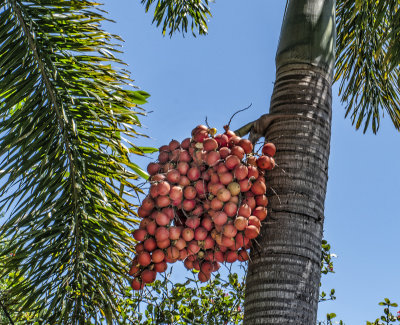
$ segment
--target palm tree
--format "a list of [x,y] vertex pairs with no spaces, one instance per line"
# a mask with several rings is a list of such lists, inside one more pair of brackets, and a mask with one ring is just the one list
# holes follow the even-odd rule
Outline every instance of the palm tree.
[[[340,93],[347,106],[346,116],[350,116],[357,129],[363,126],[365,132],[370,126],[375,134],[378,130],[381,116],[387,112],[396,129],[400,130],[399,71],[399,43],[395,41],[400,29],[400,2],[396,0],[385,1],[333,0],[288,0],[276,57],[276,79],[271,101],[269,113],[246,125],[237,131],[242,136],[250,132],[250,138],[254,141],[261,137],[274,142],[278,149],[276,159],[281,167],[269,174],[267,182],[270,186],[269,218],[258,242],[260,247],[253,250],[248,272],[245,302],[245,315],[244,324],[315,324],[316,320],[320,273],[320,259],[324,217],[324,205],[328,175],[328,160],[330,151],[332,83],[340,80]],[[155,21],[159,26],[164,18],[163,32],[178,30],[180,13],[186,8],[186,14],[193,11],[181,1],[160,0],[155,8]],[[208,14],[207,2],[193,0],[188,3],[207,9],[198,13],[198,18]],[[203,32],[205,19],[197,20],[193,13],[199,32]],[[148,0],[146,8],[154,1]],[[180,29],[185,31],[184,24]]]

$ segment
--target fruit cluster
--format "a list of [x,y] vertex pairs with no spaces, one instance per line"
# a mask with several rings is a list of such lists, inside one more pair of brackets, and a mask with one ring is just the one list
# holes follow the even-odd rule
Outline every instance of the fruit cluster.
[[210,279],[212,272],[218,270],[221,262],[247,261],[249,257],[247,251],[251,246],[251,240],[257,237],[260,231],[261,223],[266,217],[268,200],[266,196],[265,170],[273,169],[275,165],[273,157],[276,150],[272,143],[266,143],[262,149],[262,155],[258,157],[253,154],[253,145],[249,140],[240,138],[227,128],[225,133],[216,135],[216,130],[199,124],[192,132],[192,137],[180,142],[173,140],[167,145],[160,147],[158,162],[150,163],[147,168],[150,178],[150,190],[138,210],[138,214],[141,219],[139,228],[132,233],[137,242],[136,254],[128,274],[134,277],[131,284],[133,289],[140,290],[144,285],[155,280],[157,272],[164,272],[167,268],[167,263],[173,263],[179,260],[184,262],[185,268],[199,270],[198,276],[200,281],[204,282]]

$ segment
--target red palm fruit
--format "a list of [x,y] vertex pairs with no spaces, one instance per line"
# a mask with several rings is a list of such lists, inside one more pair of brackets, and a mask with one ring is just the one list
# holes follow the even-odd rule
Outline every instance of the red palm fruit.
[[234,224],[235,228],[240,231],[245,230],[248,224],[248,219],[244,217],[240,216],[239,216],[235,219]]
[[155,219],[157,224],[160,226],[165,226],[169,224],[170,222],[170,218],[165,214],[159,211],[157,211]]
[[240,188],[241,192],[246,192],[250,190],[252,186],[252,182],[248,179],[246,177],[246,179],[239,181]]
[[204,210],[203,205],[199,204],[195,206],[195,209],[190,213],[194,216],[199,217],[203,214]]
[[224,173],[218,174],[220,183],[224,185],[226,185],[230,184],[233,180],[234,177],[231,172],[226,172]]
[[137,254],[145,250],[144,248],[144,244],[143,243],[139,243],[137,244],[136,244],[135,248],[136,254]]
[[239,146],[233,146],[231,149],[231,155],[234,155],[237,156],[241,161],[244,157],[245,153],[243,148]]
[[[251,210],[255,209],[256,205],[256,202],[254,197],[250,196],[249,196],[242,202],[248,205],[251,209]],[[250,192],[246,192],[246,194],[248,193],[252,193]]]
[[200,143],[204,142],[204,140],[208,138],[208,132],[203,130],[199,130],[201,131],[196,132],[193,137],[193,139],[195,142],[199,142]]
[[182,175],[180,178],[178,185],[180,185],[182,187],[190,185],[190,181],[188,177]]
[[159,273],[165,272],[167,269],[167,263],[164,261],[162,261],[162,262],[154,264],[154,270]]
[[274,156],[276,152],[276,148],[274,144],[272,143],[265,143],[262,149],[262,154],[267,155],[271,157],[273,157]]
[[193,255],[188,255],[187,259],[193,262],[197,259],[197,256]]
[[241,249],[238,253],[238,260],[242,262],[249,260],[249,255],[247,251],[243,249]]
[[235,244],[234,238],[228,237],[224,235],[223,235],[221,240],[222,246],[229,247],[230,247]]
[[169,151],[169,146],[168,145],[164,145],[159,148],[159,152],[164,151],[169,152],[170,150]]
[[257,206],[252,213],[255,216],[261,221],[265,220],[265,219],[267,216],[267,210],[266,208],[262,206]]
[[188,249],[183,249],[179,251],[179,256],[178,260],[182,261],[185,260],[188,255],[187,250]]
[[229,170],[226,166],[224,162],[220,162],[218,165],[213,168],[217,173],[218,174],[222,174],[228,172],[229,172]]
[[229,190],[224,187],[224,188],[219,189],[217,193],[217,197],[220,201],[224,202],[228,202],[230,200],[231,196],[231,194]]
[[144,287],[144,283],[138,278],[134,278],[131,283],[131,286],[133,290],[142,290]]
[[144,229],[138,229],[134,230],[132,234],[135,240],[140,241],[144,241],[146,239],[147,235],[147,231]]
[[175,216],[175,212],[173,208],[169,207],[166,207],[162,209],[161,212],[167,215],[170,220],[173,220]]
[[157,221],[153,220],[147,224],[146,229],[149,235],[150,235],[154,236],[156,232],[157,227],[158,227],[156,222]]
[[[190,167],[188,163],[182,161],[178,163],[177,168],[177,169],[181,176],[182,175],[186,175]],[[179,178],[177,182],[178,184],[179,182]]]
[[219,177],[217,173],[213,172],[211,172],[210,175],[210,183],[207,185],[214,184],[218,184],[219,182]]
[[169,153],[169,162],[175,162],[179,160],[179,156],[181,151],[180,149],[177,149],[173,150],[173,151]]
[[227,217],[226,213],[221,211],[218,211],[214,214],[213,221],[215,225],[220,225],[220,226],[224,225],[227,221]]
[[272,162],[270,157],[266,156],[262,156],[257,159],[257,166],[261,169],[263,170],[272,169]]
[[266,186],[264,182],[260,180],[260,178],[253,183],[251,187],[251,191],[256,195],[262,195],[266,193]]
[[143,244],[144,245],[144,249],[149,252],[151,252],[157,248],[157,246],[156,242],[154,238],[149,238],[145,240]]
[[205,158],[205,161],[208,166],[214,166],[219,162],[221,158],[219,152],[217,151],[212,151],[208,152]]
[[241,139],[240,137],[236,136],[232,136],[229,140],[228,144],[229,146],[230,147],[237,146]]
[[178,240],[181,236],[181,232],[182,234],[183,227],[177,226],[171,226],[169,229],[169,239],[172,240]]
[[158,227],[155,232],[155,235],[156,241],[165,241],[163,240],[169,239],[169,232],[168,228],[164,227]]
[[178,250],[182,250],[183,249],[187,246],[186,241],[182,238],[177,239],[179,240],[175,240],[174,239],[173,244]]
[[195,187],[191,186],[184,187],[183,194],[186,199],[192,200],[196,197],[197,193]]
[[218,271],[220,268],[220,264],[218,262],[214,261],[213,263],[212,261],[213,271],[213,272]]
[[153,163],[149,163],[147,167],[147,171],[151,176],[157,174],[159,172],[160,168],[160,164],[152,162]]
[[156,198],[159,194],[158,187],[158,183],[153,183],[150,187],[150,188],[149,192],[151,197]]
[[259,195],[255,197],[256,202],[257,206],[261,206],[266,207],[268,204],[268,198],[264,195]]
[[220,148],[221,147],[226,147],[228,144],[228,140],[229,140],[227,136],[224,134],[219,134],[214,137],[214,138],[217,142]]
[[211,218],[208,216],[206,216],[201,219],[201,226],[205,228],[207,231],[211,231],[213,227],[213,223]]
[[228,248],[224,246],[220,246],[219,249],[222,253],[225,253],[228,249]]
[[204,249],[213,249],[215,246],[215,241],[210,237],[212,236],[207,236],[204,241]]
[[228,137],[228,141],[233,137],[237,135],[232,131],[228,129],[226,129],[226,132],[224,134]]
[[224,188],[226,187],[222,184],[218,183],[219,184],[210,184],[212,185],[208,188],[209,192],[215,196],[217,196],[218,191],[223,188]]
[[206,185],[210,180],[210,176],[209,171],[211,171],[209,168],[208,170],[202,171],[200,178],[201,178],[200,182],[204,183],[206,189]]
[[159,249],[157,249],[152,252],[152,256],[151,256],[153,264],[154,263],[159,263],[163,261],[165,257],[163,250]]
[[251,214],[251,208],[246,204],[242,204],[239,208],[238,215],[241,216],[246,217],[244,218],[249,218]]
[[218,148],[218,144],[216,140],[212,138],[207,138],[209,139],[205,139],[203,143],[203,147],[205,151],[212,151],[217,149]]
[[154,208],[155,204],[154,200],[149,196],[145,196],[147,197],[142,201],[142,205],[141,205],[144,209],[148,210],[152,210]]
[[172,246],[171,246],[166,249],[166,256],[173,260],[177,260],[179,257],[179,251],[176,247]]
[[182,201],[183,195],[183,191],[181,187],[179,186],[173,186],[170,191],[169,196],[171,200],[176,201]]
[[181,176],[180,172],[176,169],[172,169],[168,171],[166,177],[169,183],[174,184],[178,183]]
[[225,224],[223,228],[223,235],[227,237],[232,238],[236,236],[237,232],[237,231],[236,227],[232,224]]
[[139,217],[142,218],[144,218],[150,215],[151,211],[143,209],[144,208],[140,207],[138,208],[138,212],[137,212]]
[[223,210],[227,215],[229,217],[234,217],[236,214],[238,210],[237,204],[236,204],[232,202],[227,202],[224,206]]
[[174,165],[175,166],[172,162],[169,162],[165,163],[162,167],[162,171],[163,173],[167,173],[170,170],[174,169]]
[[165,195],[166,196],[158,196],[156,199],[156,206],[160,208],[166,207],[170,205],[171,203],[171,201],[169,197]]
[[139,265],[138,267],[137,263],[133,264],[132,264],[128,273],[131,276],[136,276],[140,270]]
[[162,182],[159,182],[157,187],[158,191],[158,193],[160,196],[164,196],[169,194],[170,190],[171,187],[169,183],[165,181],[160,181]]
[[163,249],[164,249],[170,246],[171,244],[170,240],[168,239],[164,239],[166,240],[158,241],[157,239],[157,244],[158,248]]
[[187,249],[188,255],[193,255],[198,253],[200,249],[200,247],[197,242],[198,241],[192,241],[188,243]]
[[199,227],[200,223],[200,218],[198,217],[190,217],[186,220],[185,225],[190,228],[195,229],[198,227]]
[[238,255],[236,251],[228,250],[229,251],[225,252],[224,257],[225,261],[229,263],[233,263],[238,260]]
[[259,234],[259,228],[253,225],[250,225],[246,227],[245,231],[245,235],[247,238],[252,239],[256,238]]
[[222,263],[224,262],[224,255],[222,251],[215,251],[214,254],[214,261]]
[[253,148],[253,146],[250,140],[246,139],[241,139],[239,142],[239,146],[241,146],[244,150],[246,154],[250,154],[252,152]]
[[259,177],[259,173],[257,167],[250,165],[247,166],[248,172],[248,178],[253,177],[256,179]]
[[194,166],[189,169],[187,173],[187,177],[188,177],[190,181],[195,181],[199,179],[200,175],[201,175],[200,170],[198,167]]
[[236,251],[245,246],[246,240],[248,241],[242,232],[239,232],[235,237],[235,243],[231,248],[232,250],[236,250]]
[[145,218],[143,219],[142,219],[139,225],[139,228],[142,229],[146,229],[147,225],[151,222],[152,222],[152,219],[150,218]]
[[223,207],[224,203],[217,198],[216,197],[212,199],[211,204],[211,209],[213,209],[215,211],[221,210]]
[[211,236],[213,240],[215,240],[218,233],[218,232],[215,228],[211,230],[210,235]]
[[215,225],[215,229],[218,233],[222,232],[223,225]]
[[226,167],[231,170],[233,170],[236,166],[240,164],[240,160],[237,156],[233,155],[231,155],[227,157],[225,161]]
[[183,200],[182,204],[182,208],[186,211],[191,211],[195,208],[196,204],[196,201],[194,200],[189,200],[185,199],[187,200]]
[[193,261],[193,267],[194,269],[199,271],[200,269],[200,264],[197,258]]
[[158,156],[158,161],[162,164],[164,164],[169,161],[169,152],[165,151],[161,151]]
[[140,252],[137,256],[138,259],[138,263],[142,266],[148,266],[151,262],[151,258],[150,254],[146,251],[142,251],[144,252]]
[[194,239],[198,241],[202,241],[206,239],[208,232],[205,228],[201,227],[197,227],[195,231]]
[[258,228],[262,227],[261,226],[261,222],[258,217],[254,216],[250,216],[249,221],[249,225],[253,225],[257,227]]
[[185,265],[186,269],[190,270],[193,269],[193,261],[190,261],[190,260],[186,258],[184,262],[184,267]]
[[239,198],[236,194],[236,196],[232,196],[230,200],[228,201],[234,203],[237,205],[239,202]]
[[180,148],[180,142],[176,140],[172,139],[174,140],[171,140],[168,146],[170,151],[172,151],[176,149]]
[[182,232],[182,238],[187,242],[192,241],[194,237],[194,233],[193,229],[189,228],[184,228]]
[[241,191],[241,189],[239,183],[235,182],[232,182],[228,184],[227,188],[230,192],[232,196],[238,196]]
[[203,261],[201,264],[200,268],[201,272],[208,274],[209,274],[213,271],[213,267],[211,262],[209,261]]
[[144,283],[151,283],[155,281],[156,277],[156,272],[152,270],[146,269],[141,274],[141,278]]
[[[192,159],[191,155],[190,155],[189,151],[185,150],[181,150],[179,154],[178,161],[184,163],[189,163]],[[178,164],[178,170],[179,168],[179,162]]]
[[225,159],[227,157],[231,154],[231,150],[227,147],[222,147],[219,151],[221,159]]
[[181,148],[183,149],[187,149],[189,148],[191,139],[189,138],[187,138],[183,140],[181,144]]
[[207,192],[207,190],[206,183],[204,181],[200,180],[195,183],[195,189],[197,193],[197,194],[200,198],[204,198]]
[[199,272],[198,275],[199,281],[203,283],[208,281],[208,279],[209,281],[211,277],[211,273],[209,273]]
[[243,180],[247,178],[248,174],[248,169],[245,165],[241,164],[240,164],[236,166],[234,170],[234,175],[237,180]]

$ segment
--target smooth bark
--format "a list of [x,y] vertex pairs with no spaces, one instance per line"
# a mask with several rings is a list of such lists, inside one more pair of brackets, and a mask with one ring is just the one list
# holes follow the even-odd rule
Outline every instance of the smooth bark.
[[279,115],[264,131],[266,140],[274,142],[277,148],[276,161],[280,165],[267,175],[268,195],[270,202],[268,208],[269,216],[263,225],[261,235],[252,251],[247,280],[244,324],[316,324],[320,277],[321,248],[324,214],[324,205],[328,175],[328,162],[330,147],[331,119],[331,91],[335,36],[334,25],[334,11],[335,1],[313,0],[291,0],[283,24],[276,60],[277,68],[276,80],[269,113]]

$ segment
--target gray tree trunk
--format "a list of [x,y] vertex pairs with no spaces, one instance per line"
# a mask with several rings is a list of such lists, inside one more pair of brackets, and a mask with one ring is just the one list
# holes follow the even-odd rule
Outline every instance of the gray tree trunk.
[[276,60],[277,71],[275,85],[271,101],[270,113],[288,115],[278,119],[266,130],[265,136],[267,140],[275,143],[277,148],[276,162],[280,165],[267,175],[269,203],[269,216],[263,225],[261,235],[252,251],[247,280],[244,324],[290,324],[315,325],[316,321],[320,278],[321,249],[324,215],[324,205],[328,175],[328,162],[330,147],[331,121],[331,87],[334,62],[335,28],[335,0],[290,0],[282,28]]

